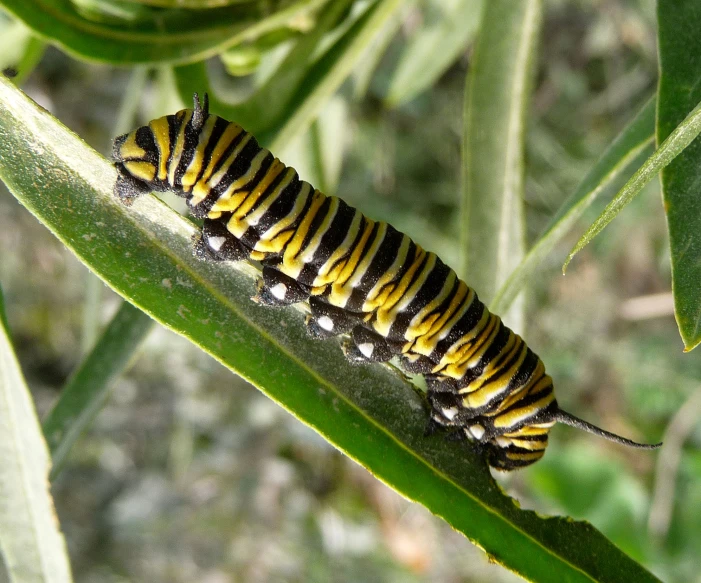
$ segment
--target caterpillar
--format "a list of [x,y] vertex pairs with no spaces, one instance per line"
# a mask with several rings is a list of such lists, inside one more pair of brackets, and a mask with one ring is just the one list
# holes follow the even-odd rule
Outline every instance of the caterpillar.
[[194,108],[164,116],[115,139],[113,153],[118,176],[113,193],[126,205],[143,193],[169,190],[184,198],[191,213],[204,221],[193,250],[200,259],[218,261],[255,260],[263,265],[254,301],[271,307],[308,301],[307,329],[314,338],[349,335],[343,350],[351,363],[385,362],[396,356],[403,370],[425,376],[429,417],[427,432],[443,427],[477,445],[493,468],[508,471],[529,465],[543,457],[551,427],[560,422],[631,447],[653,449],[662,444],[640,444],[590,424],[557,407],[552,381],[539,357],[478,299],[477,294],[445,263],[387,223],[369,219],[337,197],[327,196],[299,178],[297,172],[276,158],[239,125],[209,113],[208,95],[202,102],[194,94]]

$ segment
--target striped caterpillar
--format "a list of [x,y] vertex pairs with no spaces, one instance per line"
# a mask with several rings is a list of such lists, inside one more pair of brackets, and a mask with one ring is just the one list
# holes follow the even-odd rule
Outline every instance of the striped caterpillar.
[[142,193],[170,190],[185,198],[192,215],[205,220],[194,250],[201,259],[219,261],[254,260],[264,265],[254,301],[274,307],[307,301],[309,305],[308,332],[319,339],[348,333],[350,339],[345,346],[346,357],[353,363],[385,362],[396,356],[404,370],[425,376],[430,414],[429,429],[447,426],[481,447],[491,467],[507,471],[529,465],[543,456],[553,424],[563,423],[631,447],[652,449],[660,446],[637,443],[599,428],[558,408],[551,379],[538,356],[477,298],[477,294],[433,253],[427,251],[387,223],[369,219],[337,197],[327,196],[299,178],[295,170],[287,167],[238,125],[209,113],[207,94],[202,105],[195,93],[194,108],[159,118],[115,140],[113,152],[118,176],[114,194],[127,204]]

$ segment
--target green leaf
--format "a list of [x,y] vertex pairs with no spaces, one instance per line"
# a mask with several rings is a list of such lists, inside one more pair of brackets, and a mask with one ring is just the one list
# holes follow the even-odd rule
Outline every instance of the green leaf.
[[127,14],[123,12],[109,18],[103,12],[103,18],[92,20],[86,18],[73,3],[66,0],[1,0],[0,5],[31,28],[36,34],[79,58],[116,64],[178,63],[191,62],[213,56],[225,49],[256,38],[268,32],[290,24],[301,17],[314,12],[329,0],[298,0],[273,13],[268,13],[264,1],[204,10],[164,10],[141,7],[137,12]]
[[[672,277],[676,319],[687,352],[701,343],[701,202],[699,187],[701,181],[701,140],[697,139],[666,167],[662,173],[662,186],[670,238]],[[657,137],[658,144],[669,137],[701,100],[701,6],[696,0],[658,0],[658,24],[660,71]]]
[[523,260],[499,289],[490,307],[497,313],[505,312],[528,281],[536,275],[541,264],[558,243],[571,229],[595,200],[612,195],[621,185],[621,180],[629,177],[653,151],[656,101],[652,98],[611,144],[587,174],[572,194],[563,204]]
[[422,398],[389,366],[350,366],[334,341],[320,342],[309,339],[297,309],[267,309],[248,300],[255,291],[252,276],[259,273],[248,264],[224,265],[196,260],[190,247],[195,227],[154,197],[144,196],[126,209],[111,196],[117,173],[111,165],[6,80],[0,78],[0,175],[14,195],[85,263],[115,290],[164,325],[186,337],[253,384],[405,497],[420,502],[488,552],[493,560],[536,582],[649,582],[657,579],[621,552],[590,525],[559,518],[544,518],[531,511],[523,511],[497,487],[482,459],[466,445],[422,436],[427,417]]
[[47,478],[50,467],[49,454],[41,432],[31,396],[14,353],[6,325],[1,293],[0,296],[0,412],[0,569],[3,562],[11,583],[68,582],[72,580],[64,539],[59,529]]
[[[571,251],[563,267],[563,274],[576,253],[589,243],[643,188],[650,181],[696,138],[701,131],[701,102],[696,107],[686,118],[665,140],[660,146],[635,173],[617,194],[597,219],[588,229]],[[688,245],[692,244],[695,238],[695,233],[692,233]],[[698,280],[693,288],[698,296]]]
[[211,107],[225,117],[236,121],[259,136],[265,131],[271,129],[271,125],[280,120],[293,97],[303,85],[305,76],[314,63],[312,56],[329,31],[336,25],[341,14],[350,7],[350,0],[341,0],[330,4],[321,13],[314,29],[309,33],[299,38],[274,75],[248,99],[243,103],[230,105],[217,98],[209,83],[205,63],[197,63],[176,68],[175,75],[178,91],[184,103],[190,103],[193,93],[209,93]]
[[[498,289],[521,260],[524,253],[524,145],[531,79],[541,19],[542,7],[540,0],[522,1],[499,0],[487,3],[468,78],[464,115],[465,131],[464,135],[462,229],[463,273],[486,304],[492,301]],[[524,327],[522,305],[515,305],[511,312],[501,314],[511,327],[520,330]]]
[[73,444],[91,423],[108,398],[111,384],[126,368],[135,352],[152,327],[153,319],[125,301],[110,322],[90,353],[74,372],[62,391],[59,399],[44,421],[43,429],[53,460],[51,480],[59,473]]
[[474,35],[480,22],[483,6],[483,0],[433,0],[425,5],[423,26],[410,37],[391,79],[386,100],[390,106],[400,105],[412,99],[431,86],[453,63],[466,50],[466,46]]

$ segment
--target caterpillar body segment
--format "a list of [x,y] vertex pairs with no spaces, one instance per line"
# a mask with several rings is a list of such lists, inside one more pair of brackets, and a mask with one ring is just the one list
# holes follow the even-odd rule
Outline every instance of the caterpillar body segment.
[[385,222],[372,221],[337,197],[327,196],[300,179],[295,170],[284,165],[237,124],[209,113],[207,95],[202,106],[196,94],[194,107],[161,118],[115,139],[113,153],[118,176],[114,194],[127,204],[145,192],[171,190],[184,198],[193,214],[205,220],[194,251],[202,259],[218,261],[252,260],[262,262],[263,270],[254,301],[273,307],[308,301],[307,329],[316,339],[348,334],[343,350],[352,363],[384,362],[396,356],[404,370],[426,376],[431,425],[454,428],[471,441],[480,444],[491,467],[509,471],[540,460],[547,446],[549,429],[560,421],[632,447],[654,448],[613,435],[558,409],[551,378],[546,374],[542,361],[495,315],[490,313],[471,288],[437,257]]

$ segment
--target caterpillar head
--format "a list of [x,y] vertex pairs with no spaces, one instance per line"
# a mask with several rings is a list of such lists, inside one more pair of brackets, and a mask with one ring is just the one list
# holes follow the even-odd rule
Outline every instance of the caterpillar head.
[[[198,136],[209,114],[208,95],[204,95],[204,103],[200,105],[199,96],[194,94],[194,108],[181,110],[175,114],[164,116],[119,137],[114,140],[112,154],[118,174],[118,178],[114,191],[116,196],[126,204],[130,204],[133,199],[142,194],[152,191],[164,191],[170,189],[175,184],[177,164],[169,164],[174,150],[188,147],[193,140],[196,145]],[[183,123],[187,124],[182,144],[173,143]]]

